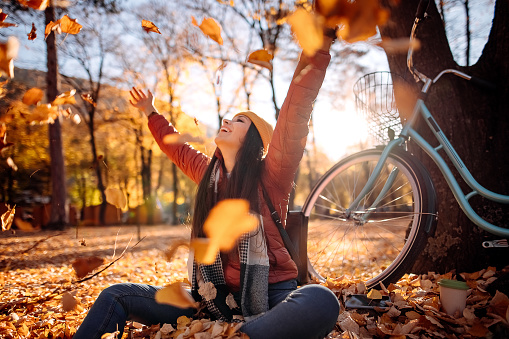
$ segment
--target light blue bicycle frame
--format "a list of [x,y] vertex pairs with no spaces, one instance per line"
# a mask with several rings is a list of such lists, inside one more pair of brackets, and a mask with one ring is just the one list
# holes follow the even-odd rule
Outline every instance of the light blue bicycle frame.
[[[394,147],[401,145],[409,138],[426,152],[438,166],[461,208],[471,221],[481,228],[495,235],[505,237],[509,237],[509,229],[494,225],[481,218],[472,208],[468,200],[472,197],[478,194],[490,200],[500,203],[509,204],[509,196],[498,194],[486,189],[475,180],[446,137],[427,108],[422,99],[418,99],[416,103],[412,117],[403,128],[399,137],[389,142],[382,153],[379,160],[365,186],[345,213],[349,215],[356,210],[361,201],[374,186],[390,153]],[[419,115],[423,117],[437,139],[440,145],[436,147],[431,146],[413,127]],[[443,149],[463,179],[472,190],[469,194],[464,194],[460,187],[451,170],[438,151]],[[363,219],[367,218],[371,210],[373,210],[394,181],[398,170],[395,168],[384,185],[384,187],[373,204],[364,214]]]

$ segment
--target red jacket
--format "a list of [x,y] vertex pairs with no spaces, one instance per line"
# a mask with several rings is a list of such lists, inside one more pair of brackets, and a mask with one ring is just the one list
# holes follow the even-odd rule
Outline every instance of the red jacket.
[[[301,57],[278,118],[267,154],[264,160],[265,164],[261,179],[267,191],[274,206],[283,220],[283,225],[286,225],[286,216],[288,208],[288,201],[297,169],[301,160],[309,131],[308,124],[313,105],[323,81],[330,58],[329,52],[320,51],[312,58]],[[162,151],[194,182],[199,183],[210,161],[210,157],[196,150],[188,144],[167,144],[163,143],[164,136],[173,133],[178,133],[174,127],[161,115],[154,114],[149,119],[149,128]],[[268,247],[268,253],[270,266],[269,273],[269,284],[297,278],[297,268],[286,249],[278,230],[270,215],[269,210],[261,195],[261,209]],[[229,286],[240,286],[240,274],[238,265],[233,264],[225,268],[225,277]]]

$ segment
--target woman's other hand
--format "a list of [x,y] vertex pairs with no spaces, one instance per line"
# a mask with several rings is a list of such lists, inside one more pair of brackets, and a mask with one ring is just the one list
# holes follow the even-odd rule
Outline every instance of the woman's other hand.
[[154,99],[153,95],[150,90],[146,91],[149,93],[145,94],[142,90],[132,86],[132,90],[130,92],[132,99],[129,100],[132,105],[140,110],[148,117],[152,112],[158,112],[154,106]]

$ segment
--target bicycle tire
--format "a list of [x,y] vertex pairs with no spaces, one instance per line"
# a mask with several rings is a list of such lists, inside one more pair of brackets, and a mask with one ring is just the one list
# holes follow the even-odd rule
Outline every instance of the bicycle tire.
[[[429,174],[425,168],[417,159],[399,147],[391,152],[374,187],[361,202],[361,205],[348,218],[344,212],[354,198],[355,193],[359,193],[380,157],[382,150],[376,149],[359,152],[340,161],[320,178],[303,205],[303,214],[309,218],[308,242],[308,266],[311,276],[323,281],[327,277],[335,278],[348,277],[353,281],[364,282],[367,288],[379,287],[380,283],[387,285],[400,279],[411,267],[426,244],[429,236],[433,235],[436,225],[437,208],[435,190]],[[400,170],[391,186],[375,209],[369,208],[383,187],[389,173],[395,166]],[[368,218],[365,222],[360,219],[369,209]]]

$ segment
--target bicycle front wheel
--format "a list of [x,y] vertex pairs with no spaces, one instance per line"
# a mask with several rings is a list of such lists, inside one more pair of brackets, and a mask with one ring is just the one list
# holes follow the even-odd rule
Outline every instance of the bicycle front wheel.
[[407,152],[397,149],[390,154],[373,188],[361,201],[359,205],[349,211],[350,205],[361,191],[379,160],[382,150],[374,149],[352,155],[339,162],[326,173],[315,186],[303,206],[304,215],[309,218],[308,243],[308,264],[311,274],[320,279],[327,277],[336,278],[344,276],[354,281],[363,281],[368,288],[377,286],[381,281],[385,284],[396,281],[408,271],[427,242],[428,235],[432,234],[436,225],[436,203],[435,192],[429,174],[419,162]]

